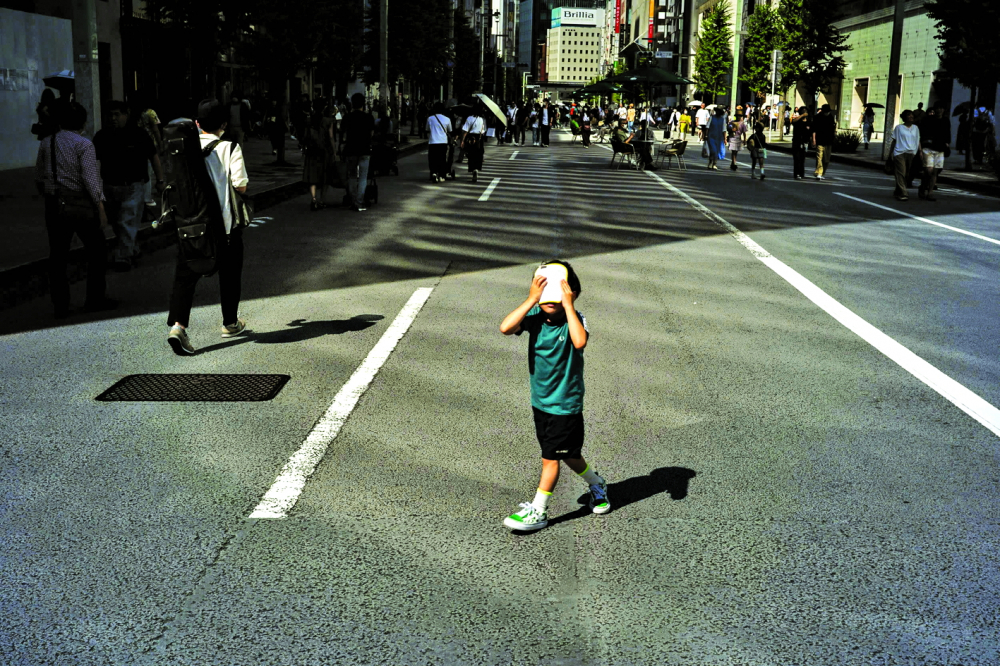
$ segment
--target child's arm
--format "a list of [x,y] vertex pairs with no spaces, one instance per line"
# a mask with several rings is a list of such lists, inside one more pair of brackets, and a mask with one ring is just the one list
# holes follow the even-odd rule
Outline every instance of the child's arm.
[[574,304],[574,295],[565,279],[561,283],[563,295],[562,302],[565,312],[571,341],[577,350],[583,350],[587,344],[588,338],[588,334],[575,309]]
[[510,335],[515,334],[521,331],[521,323],[526,315],[538,302],[547,280],[544,276],[539,275],[534,278],[531,285],[528,298],[519,306],[509,314],[504,319],[500,326],[500,332],[505,335]]

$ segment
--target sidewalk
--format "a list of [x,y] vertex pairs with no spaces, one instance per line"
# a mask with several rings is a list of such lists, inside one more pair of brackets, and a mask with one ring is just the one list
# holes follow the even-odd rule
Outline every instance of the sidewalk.
[[[953,151],[950,157],[946,159],[944,170],[938,178],[938,183],[966,188],[971,191],[992,196],[1000,197],[1000,181],[989,167],[973,164],[973,172],[964,172],[965,156]],[[833,152],[831,162],[882,170],[884,165],[882,154],[883,143],[872,141],[867,151],[861,144],[855,153],[845,153]],[[791,144],[790,140],[776,141],[770,142],[769,147],[776,151],[791,154]],[[815,165],[815,152],[810,150],[806,167],[808,177]]]
[[[0,310],[47,292],[47,271],[48,241],[44,220],[44,200],[35,190],[34,167],[0,171],[0,227],[6,240],[0,247]],[[286,137],[286,166],[277,166],[268,140],[247,137],[243,147],[249,179],[248,193],[254,202],[256,212],[308,192],[308,186],[301,182],[302,158],[296,142]],[[176,236],[169,229],[153,230],[148,222],[140,228],[138,239],[142,252],[147,254],[173,244]],[[82,259],[82,244],[74,237],[68,271],[70,282],[85,278],[85,265]],[[400,145],[400,158],[426,148],[426,141],[410,137],[407,143]],[[106,234],[110,248],[113,243],[114,233],[109,229]],[[401,131],[405,135],[409,129],[404,126]]]

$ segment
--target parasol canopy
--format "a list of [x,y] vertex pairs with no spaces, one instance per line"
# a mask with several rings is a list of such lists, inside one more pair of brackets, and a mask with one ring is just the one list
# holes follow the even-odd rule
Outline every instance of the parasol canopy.
[[876,103],[868,103],[864,105],[867,107],[876,108],[885,108],[884,105]]
[[496,103],[484,94],[478,93],[473,96],[480,98],[487,107],[503,124],[506,127],[508,119],[505,114]]

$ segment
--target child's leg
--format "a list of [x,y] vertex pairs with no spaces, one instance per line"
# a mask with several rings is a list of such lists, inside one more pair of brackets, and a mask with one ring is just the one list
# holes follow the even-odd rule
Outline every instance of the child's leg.
[[538,489],[547,493],[552,493],[557,483],[560,471],[559,460],[553,460],[542,458],[542,471]]

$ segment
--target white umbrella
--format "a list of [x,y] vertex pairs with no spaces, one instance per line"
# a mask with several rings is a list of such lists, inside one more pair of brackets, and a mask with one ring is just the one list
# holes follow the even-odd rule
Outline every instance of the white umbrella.
[[482,100],[487,107],[492,111],[503,124],[506,128],[507,122],[507,117],[497,104],[484,94],[477,93],[474,96]]

